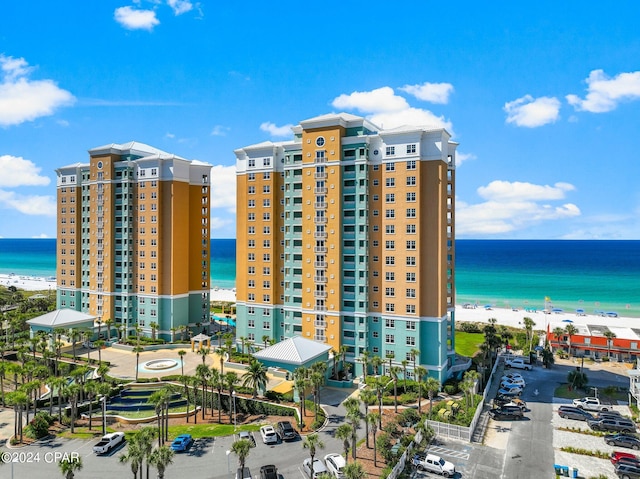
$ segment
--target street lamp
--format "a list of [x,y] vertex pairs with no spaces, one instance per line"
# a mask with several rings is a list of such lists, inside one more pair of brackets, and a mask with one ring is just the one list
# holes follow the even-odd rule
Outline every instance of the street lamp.
[[226,450],[227,462],[228,469],[228,473],[231,474],[230,464],[229,459],[229,457],[232,451],[230,450]]
[[234,433],[237,429],[237,422],[236,403],[236,393],[234,390],[232,393],[233,400],[233,404],[234,422]]

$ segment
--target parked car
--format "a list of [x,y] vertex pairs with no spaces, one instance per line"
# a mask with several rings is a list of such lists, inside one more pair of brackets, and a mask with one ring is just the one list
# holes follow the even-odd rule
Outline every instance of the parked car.
[[563,405],[559,407],[558,412],[559,416],[565,419],[571,419],[585,421],[591,420],[595,419],[593,415],[586,411],[577,407],[571,406],[567,406]]
[[527,370],[532,370],[533,366],[523,358],[518,357],[511,360],[507,360],[505,364],[506,367],[508,367]]
[[620,479],[640,479],[640,468],[628,465],[622,465],[616,468],[616,473]]
[[522,389],[518,386],[509,386],[507,387],[499,388],[498,393],[504,396],[518,396],[522,393]]
[[607,417],[612,418],[627,418],[624,416],[619,412],[612,409],[611,410],[605,411],[601,411],[596,413],[594,417],[598,419]]
[[582,409],[594,411],[609,411],[611,408],[611,406],[602,404],[598,398],[592,397],[585,397],[573,400],[573,405]]
[[513,419],[518,420],[524,418],[523,412],[521,408],[517,406],[505,406],[507,405],[490,410],[489,413],[490,416],[495,419]]
[[515,378],[511,379],[501,380],[500,386],[504,388],[505,387],[517,386],[524,389],[526,386],[526,382],[522,379]]
[[125,441],[125,437],[123,432],[116,432],[104,435],[100,440],[93,448],[93,452],[97,454],[106,454],[110,451],[115,447]]
[[264,444],[278,444],[278,436],[274,428],[269,425],[265,425],[260,428],[260,432]]
[[629,433],[636,433],[636,427],[634,422],[628,419],[618,418],[604,418],[600,419],[587,420],[587,423],[591,429],[599,431],[617,431]]
[[243,467],[245,468],[238,468],[236,474],[236,479],[252,479],[252,476],[249,468],[247,467]]
[[242,440],[243,439],[249,441],[252,446],[253,447],[257,446],[256,445],[255,439],[251,433],[247,431],[240,431],[238,434],[238,440]]
[[172,443],[171,448],[173,451],[180,452],[186,451],[193,442],[193,437],[189,434],[183,434],[176,437]]
[[289,441],[297,439],[297,433],[289,421],[281,421],[277,423],[277,432],[280,437],[282,441]]
[[516,406],[520,408],[523,412],[527,410],[527,406],[525,401],[519,398],[515,397],[504,397],[502,396],[493,400],[494,407],[507,406]]
[[345,458],[340,454],[332,453],[328,454],[324,457],[326,467],[333,476],[337,479],[341,479],[345,476],[343,470],[346,465]]
[[630,435],[626,434],[615,434],[613,435],[606,435],[604,438],[605,443],[611,446],[619,446],[629,448],[636,450],[640,450],[640,439],[635,436]]
[[622,457],[614,465],[616,469],[616,471],[619,466],[625,465],[640,468],[640,460],[635,458]]
[[324,463],[320,460],[314,458],[313,465],[311,463],[311,458],[306,458],[303,462],[302,468],[306,475],[311,479],[317,479],[323,474],[327,474],[328,471]]
[[501,377],[501,381],[503,381],[509,379],[524,379],[522,375],[521,374],[516,372],[512,372],[504,375]]
[[454,464],[443,459],[439,456],[426,453],[428,454],[416,454],[413,458],[412,463],[421,471],[427,471],[443,475],[445,477],[454,477],[456,473]]
[[265,465],[260,468],[260,479],[278,479],[278,473],[277,469],[275,465]]
[[610,459],[613,464],[617,463],[620,459],[626,458],[629,459],[640,460],[640,459],[637,455],[630,453],[619,451],[615,451],[611,453]]

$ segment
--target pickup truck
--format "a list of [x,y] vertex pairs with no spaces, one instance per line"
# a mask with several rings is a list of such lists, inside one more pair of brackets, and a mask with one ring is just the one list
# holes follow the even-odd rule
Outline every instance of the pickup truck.
[[445,460],[438,456],[431,454],[418,453],[414,456],[412,460],[413,465],[417,467],[418,470],[431,472],[443,475],[445,477],[454,477],[456,473],[454,464]]
[[116,446],[124,441],[125,437],[123,432],[117,432],[115,433],[106,434],[93,448],[93,452],[97,454],[105,454],[107,453]]
[[581,409],[592,411],[609,411],[611,408],[611,406],[602,404],[598,398],[592,397],[586,397],[582,398],[573,400],[573,405]]
[[507,360],[504,364],[508,367],[527,370],[532,370],[533,366],[523,358],[519,357],[515,357],[517,358]]

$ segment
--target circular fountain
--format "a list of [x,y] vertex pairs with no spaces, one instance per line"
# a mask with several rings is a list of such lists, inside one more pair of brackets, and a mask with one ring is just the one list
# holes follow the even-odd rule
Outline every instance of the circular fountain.
[[178,366],[178,361],[171,359],[158,359],[152,360],[146,362],[141,365],[142,368],[152,372],[155,371],[161,371],[174,368]]

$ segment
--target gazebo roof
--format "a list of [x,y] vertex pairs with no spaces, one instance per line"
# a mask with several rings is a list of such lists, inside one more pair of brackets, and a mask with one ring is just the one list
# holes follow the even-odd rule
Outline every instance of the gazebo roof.
[[27,324],[34,326],[42,326],[54,328],[59,327],[70,327],[74,325],[96,320],[96,316],[87,314],[82,312],[66,308],[64,309],[58,309],[27,321]]
[[301,365],[326,353],[332,348],[329,345],[306,339],[300,336],[295,336],[268,347],[254,354],[254,357],[259,360],[268,360],[291,364]]
[[198,341],[200,342],[210,340],[210,337],[203,333],[201,333],[197,335],[192,337],[191,340],[194,341]]

